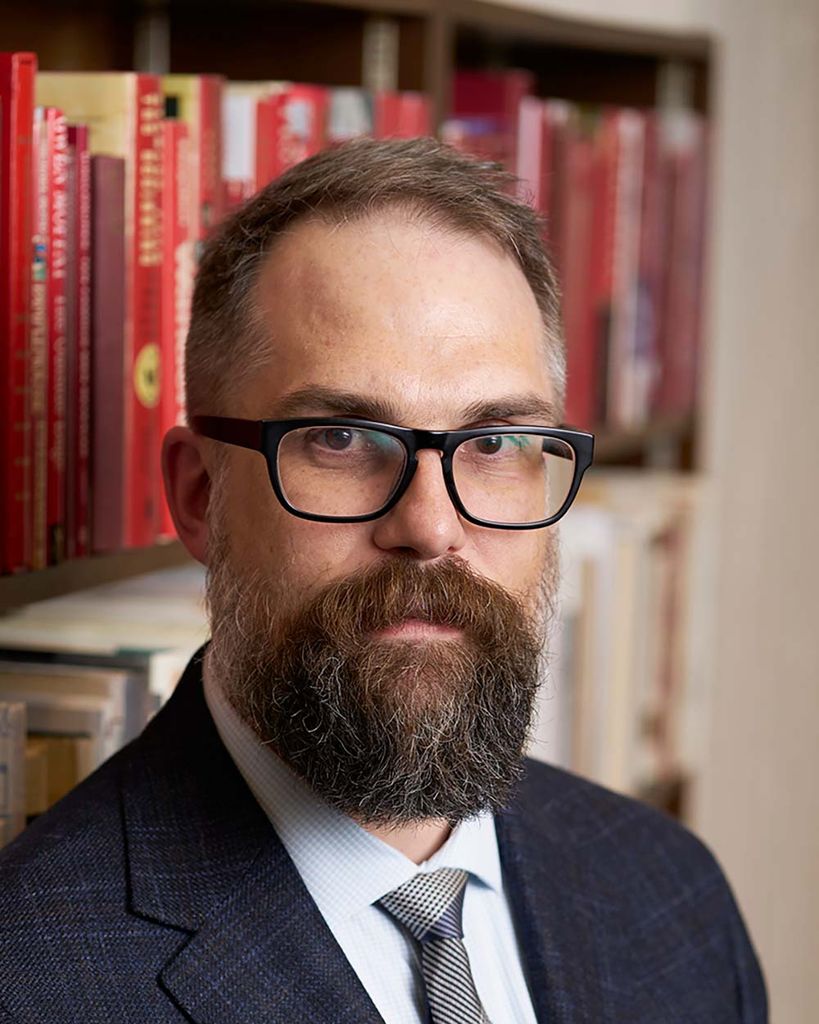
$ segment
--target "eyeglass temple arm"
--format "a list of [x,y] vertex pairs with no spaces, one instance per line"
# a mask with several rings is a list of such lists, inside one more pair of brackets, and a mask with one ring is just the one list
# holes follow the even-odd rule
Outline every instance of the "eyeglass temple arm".
[[227,417],[209,416],[194,416],[191,421],[192,430],[206,437],[258,451],[262,449],[262,423],[258,421]]

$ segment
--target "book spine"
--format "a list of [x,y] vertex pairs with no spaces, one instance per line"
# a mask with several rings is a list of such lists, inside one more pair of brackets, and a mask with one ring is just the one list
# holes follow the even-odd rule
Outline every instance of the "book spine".
[[32,476],[31,499],[32,521],[32,569],[41,569],[47,566],[48,402],[48,317],[49,173],[49,156],[46,113],[45,108],[39,107],[34,111],[33,128],[33,206],[30,306],[30,419],[32,438]]
[[198,240],[204,240],[221,220],[224,210],[224,191],[222,179],[222,104],[223,82],[217,75],[203,75],[200,80],[200,109],[199,114],[200,136],[200,149],[198,166],[199,180],[199,201],[200,207]]
[[126,464],[128,457],[125,417],[126,392],[123,383],[126,375],[125,328],[126,254],[125,229],[125,160],[116,157],[92,156],[91,161],[91,267],[92,365],[91,388],[91,416],[92,424],[90,481],[91,513],[91,547],[95,553],[120,551],[125,545]]
[[595,413],[594,419],[595,427],[601,427],[607,422],[609,411],[608,381],[610,356],[610,338],[613,319],[613,274],[617,196],[617,145],[615,116],[613,110],[605,110],[601,116],[596,133],[593,242],[591,263],[593,307],[594,311]]
[[636,408],[636,351],[639,263],[644,131],[642,115],[635,110],[621,109],[617,114],[617,204],[615,226],[615,248],[613,291],[614,297],[614,317],[611,337],[612,353],[609,370],[610,424],[625,429],[636,427],[639,423]]
[[566,418],[568,422],[583,429],[589,429],[594,419],[595,385],[595,354],[593,309],[591,299],[590,274],[593,222],[593,145],[592,140],[575,133],[568,139],[565,153],[566,177],[572,186],[566,190],[566,212],[562,220],[564,265],[563,311],[567,351],[567,375]]
[[275,94],[257,101],[256,112],[256,178],[254,191],[258,191],[275,178],[280,170],[278,159],[279,146],[278,141],[283,132],[284,98],[282,94]]
[[521,198],[529,202],[534,209],[543,212],[542,181],[542,148],[544,140],[544,104],[539,98],[526,96],[521,102],[518,115],[518,143],[516,173],[519,180]]
[[159,425],[162,231],[161,226],[161,125],[164,107],[159,77],[138,73],[134,77],[133,128],[133,165],[130,169],[132,186],[129,191],[126,232],[132,244],[128,253],[129,281],[126,318],[127,416],[127,448],[130,470],[127,491],[125,540],[129,548],[153,544],[158,527],[159,469],[156,458]]
[[46,115],[48,140],[49,214],[48,273],[48,354],[47,511],[47,564],[57,564],[65,559],[65,521],[66,409],[67,255],[68,235],[67,210],[68,192],[67,171],[68,149],[66,120],[61,111],[48,107]]
[[91,430],[91,201],[90,158],[87,126],[70,126],[68,130],[71,177],[70,199],[71,265],[69,314],[70,322],[68,372],[67,419],[70,429],[67,433],[67,461],[66,516],[67,520],[66,553],[68,558],[85,557],[90,552],[90,522],[89,489]]
[[30,323],[32,207],[32,141],[36,56],[30,53],[2,53],[0,57],[0,265],[4,269],[0,275],[0,405],[4,410],[0,420],[0,572],[18,572],[32,566],[31,486],[32,460],[32,442],[30,426],[30,374],[28,356]]

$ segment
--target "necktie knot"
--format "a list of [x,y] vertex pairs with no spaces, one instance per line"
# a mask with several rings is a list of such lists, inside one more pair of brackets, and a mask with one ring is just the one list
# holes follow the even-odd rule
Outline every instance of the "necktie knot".
[[380,899],[379,904],[406,927],[418,941],[425,943],[438,939],[459,939],[463,938],[462,915],[464,893],[468,875],[467,871],[451,868],[441,868],[429,873],[419,873]]

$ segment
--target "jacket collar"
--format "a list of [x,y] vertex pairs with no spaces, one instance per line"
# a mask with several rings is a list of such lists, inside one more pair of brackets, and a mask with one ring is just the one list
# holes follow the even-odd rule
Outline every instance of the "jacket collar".
[[[312,899],[276,834],[220,740],[202,693],[202,662],[206,645],[193,656],[172,698],[143,733],[125,767],[122,784],[131,910],[139,916],[183,932],[181,946],[161,971],[161,982],[172,998],[198,1024],[228,1024],[301,1021],[307,1024],[377,1024],[381,1019]],[[555,798],[543,793],[543,778],[525,780],[518,797],[496,819],[500,855],[536,1013],[541,1024],[596,1024],[606,1018],[597,938],[605,926],[606,902],[590,898],[590,873],[566,841],[558,774],[553,772]]]

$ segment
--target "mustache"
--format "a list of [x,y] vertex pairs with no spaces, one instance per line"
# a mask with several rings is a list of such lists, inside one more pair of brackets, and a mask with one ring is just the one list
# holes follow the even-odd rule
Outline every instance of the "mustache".
[[460,629],[478,644],[492,637],[495,644],[503,641],[507,623],[514,625],[527,618],[521,599],[501,586],[479,575],[456,555],[430,566],[423,566],[409,558],[396,558],[328,584],[299,614],[297,631],[331,637],[337,642],[357,638],[365,634],[394,626],[409,619]]

